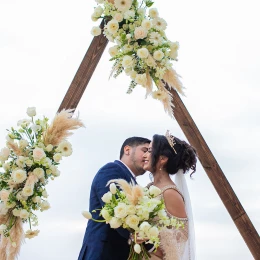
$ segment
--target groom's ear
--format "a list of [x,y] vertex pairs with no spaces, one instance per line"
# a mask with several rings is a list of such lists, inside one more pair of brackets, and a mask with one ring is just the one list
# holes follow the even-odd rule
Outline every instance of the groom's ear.
[[125,155],[129,155],[130,153],[131,147],[128,145],[127,144],[124,148],[124,153]]

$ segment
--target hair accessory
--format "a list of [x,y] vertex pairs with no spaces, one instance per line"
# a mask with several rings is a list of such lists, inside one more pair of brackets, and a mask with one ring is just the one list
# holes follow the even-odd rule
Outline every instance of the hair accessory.
[[170,134],[169,130],[167,130],[165,136],[167,138],[168,142],[174,151],[176,155],[177,153],[175,149],[174,146],[176,143],[173,135]]

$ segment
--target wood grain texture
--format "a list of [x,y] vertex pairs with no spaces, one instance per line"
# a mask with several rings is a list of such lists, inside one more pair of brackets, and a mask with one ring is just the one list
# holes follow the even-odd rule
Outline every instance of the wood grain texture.
[[192,118],[178,94],[175,90],[171,90],[173,97],[174,111],[174,115],[183,132],[191,145],[197,150],[198,156],[199,159],[214,187],[221,199],[242,236],[248,247],[255,259],[260,259],[260,239],[258,234],[252,223],[241,204],[232,188],[212,153]]
[[[76,108],[92,76],[101,57],[107,45],[108,41],[106,37],[102,33],[101,35],[94,37],[82,61],[78,70],[75,75],[69,88],[58,110],[59,113],[63,109],[69,109]],[[99,28],[103,29],[105,23],[102,21]]]

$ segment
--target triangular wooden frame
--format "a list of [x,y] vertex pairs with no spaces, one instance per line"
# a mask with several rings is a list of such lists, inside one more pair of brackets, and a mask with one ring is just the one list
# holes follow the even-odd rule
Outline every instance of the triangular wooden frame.
[[[190,144],[195,147],[198,153],[199,160],[226,208],[255,259],[260,259],[260,239],[258,234],[252,223],[224,174],[209,148],[192,118],[176,91],[170,90],[173,96],[174,112],[174,116],[181,128]],[[101,35],[94,37],[86,54],[58,110],[76,108],[84,92],[107,45],[108,41],[102,33]],[[103,30],[103,21],[99,27]]]

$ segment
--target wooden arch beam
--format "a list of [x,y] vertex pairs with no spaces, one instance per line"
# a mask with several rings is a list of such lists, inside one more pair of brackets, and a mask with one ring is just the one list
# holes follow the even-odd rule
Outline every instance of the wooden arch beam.
[[[204,169],[226,208],[255,259],[260,259],[260,239],[258,234],[228,181],[205,141],[196,125],[176,91],[172,90],[174,108],[174,114],[177,121],[191,145],[195,147],[198,153],[199,159]],[[64,98],[58,110],[76,108],[104,51],[108,42],[103,33],[93,39],[91,44]],[[103,28],[103,21],[99,27]]]

